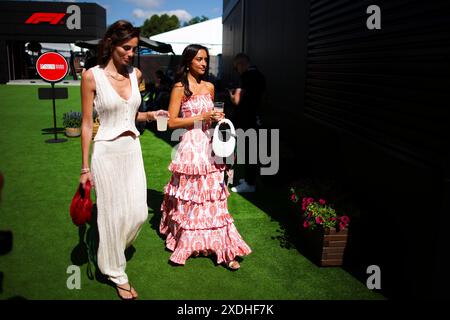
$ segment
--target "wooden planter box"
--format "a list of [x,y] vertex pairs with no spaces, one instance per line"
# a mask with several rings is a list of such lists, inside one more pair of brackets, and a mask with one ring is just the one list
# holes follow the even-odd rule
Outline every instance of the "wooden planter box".
[[301,245],[300,243],[302,253],[303,253],[315,263],[322,267],[341,266],[343,262],[343,258],[346,245],[347,244],[348,230],[346,229],[338,231],[334,228],[324,229],[320,227],[317,227],[313,230],[306,229],[301,226]]

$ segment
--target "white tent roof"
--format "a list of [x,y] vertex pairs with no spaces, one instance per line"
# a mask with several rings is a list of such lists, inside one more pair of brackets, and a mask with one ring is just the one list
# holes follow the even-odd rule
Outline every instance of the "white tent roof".
[[190,44],[200,44],[208,48],[210,55],[217,55],[222,53],[222,17],[216,18],[192,25],[156,35],[150,37],[149,39],[171,44],[174,52],[177,55],[181,55],[185,47]]
[[79,52],[81,51],[81,48],[73,44],[69,43],[41,43],[42,48],[42,52],[53,51],[55,50],[61,54],[66,57],[70,57],[70,51]]

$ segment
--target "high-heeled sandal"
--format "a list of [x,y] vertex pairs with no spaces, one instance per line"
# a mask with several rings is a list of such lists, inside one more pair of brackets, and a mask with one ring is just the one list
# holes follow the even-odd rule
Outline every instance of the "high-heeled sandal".
[[235,271],[239,269],[240,268],[240,264],[235,260],[232,260],[226,263],[227,268],[233,271]]

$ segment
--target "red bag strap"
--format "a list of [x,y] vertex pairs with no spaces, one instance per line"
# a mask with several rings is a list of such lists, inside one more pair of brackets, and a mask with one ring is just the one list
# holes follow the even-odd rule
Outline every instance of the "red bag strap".
[[84,194],[83,198],[88,197],[86,198],[90,198],[91,185],[89,179],[85,184]]
[[89,180],[85,183],[85,187],[83,189],[83,186],[80,182],[79,187],[79,193],[82,199],[89,198],[90,198],[91,185]]

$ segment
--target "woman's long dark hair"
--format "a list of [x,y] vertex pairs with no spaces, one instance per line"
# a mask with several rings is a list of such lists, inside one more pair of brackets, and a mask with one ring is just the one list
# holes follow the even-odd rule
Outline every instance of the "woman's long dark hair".
[[116,46],[133,38],[140,36],[140,29],[135,27],[129,22],[125,20],[118,20],[108,27],[107,31],[105,33],[103,38],[99,44],[98,57],[99,61],[97,62],[101,65],[103,65],[110,59],[112,51]]
[[201,45],[195,44],[189,44],[183,51],[181,59],[175,79],[175,82],[181,82],[184,87],[184,95],[189,98],[193,94],[189,87],[189,83],[187,75],[188,75],[188,69],[192,61],[197,54],[199,50],[205,50],[207,57],[207,65],[205,73],[202,77],[203,80],[209,72],[209,52],[207,48]]

